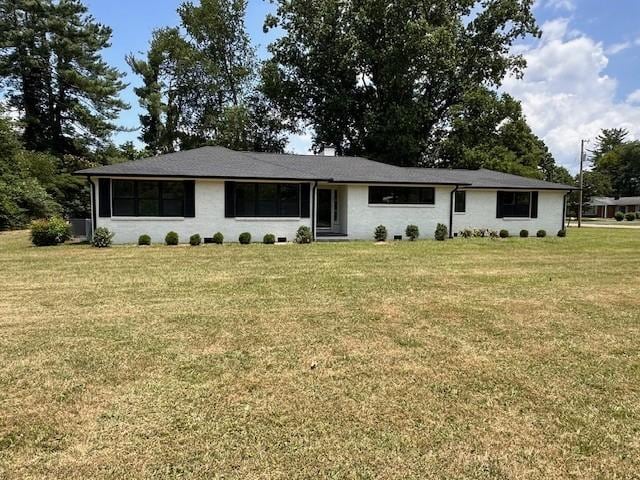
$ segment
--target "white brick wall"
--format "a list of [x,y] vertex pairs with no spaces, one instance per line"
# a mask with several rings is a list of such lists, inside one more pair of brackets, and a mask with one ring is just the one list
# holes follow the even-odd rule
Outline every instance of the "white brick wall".
[[546,230],[548,235],[555,235],[561,227],[562,219],[563,197],[566,192],[560,191],[539,191],[538,198],[538,218],[533,219],[527,218],[496,218],[496,207],[497,195],[496,190],[467,190],[466,197],[466,213],[461,214],[453,213],[453,232],[458,232],[465,228],[490,228],[496,230],[506,229],[513,235],[518,235],[521,229],[527,229],[530,235],[535,235],[536,231],[540,229]]
[[[203,237],[210,237],[217,231],[222,232],[226,241],[237,242],[239,234],[246,231],[252,234],[252,241],[261,242],[264,234],[271,233],[278,237],[286,237],[290,242],[294,238],[299,225],[311,226],[311,218],[245,219],[224,218],[224,182],[219,180],[195,180],[195,218],[135,217],[115,217],[107,218],[97,217],[97,227],[105,226],[115,233],[114,243],[137,243],[138,237],[142,234],[150,235],[153,243],[163,243],[166,234],[172,230],[178,233],[181,243],[187,243],[192,234],[198,233]],[[96,200],[99,201],[99,195],[96,190]],[[99,182],[95,179],[96,187]],[[98,205],[95,212],[99,211]]]
[[[195,233],[208,237],[219,231],[223,233],[226,241],[237,241],[239,233],[246,231],[250,232],[254,241],[262,241],[263,236],[269,232],[292,241],[299,226],[304,225],[311,227],[311,218],[275,218],[237,219],[224,217],[224,182],[220,180],[195,180],[195,218],[96,217],[97,227],[105,226],[115,233],[114,243],[136,243],[140,234],[150,234],[153,243],[162,243],[166,234],[172,230],[179,234],[181,243],[188,243],[189,236]],[[375,227],[380,224],[386,225],[390,240],[395,235],[403,235],[408,224],[418,225],[421,238],[432,238],[438,222],[449,226],[449,208],[451,187],[435,187],[435,204],[410,206],[368,205],[368,185],[350,184],[343,190],[341,212],[346,210],[348,239],[372,240]],[[496,219],[496,190],[467,190],[466,213],[453,215],[453,232],[458,232],[466,227],[477,228],[507,229],[514,236],[522,229],[528,229],[532,236],[539,229],[545,229],[549,235],[555,235],[561,226],[563,198],[565,192],[549,191],[539,191],[538,219]],[[94,179],[96,187],[96,201],[99,201],[98,180]],[[99,204],[94,211],[99,212]]]
[[421,237],[433,237],[437,223],[448,225],[449,213],[449,193],[453,187],[435,187],[435,205],[413,205],[409,206],[391,205],[368,205],[368,185],[349,185],[347,191],[348,239],[373,239],[375,227],[381,224],[386,226],[390,240],[395,234],[404,236],[407,225],[414,224],[419,227]]

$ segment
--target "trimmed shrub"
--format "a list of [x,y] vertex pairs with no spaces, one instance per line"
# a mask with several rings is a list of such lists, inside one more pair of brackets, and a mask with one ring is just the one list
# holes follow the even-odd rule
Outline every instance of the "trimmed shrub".
[[562,229],[558,231],[557,236],[562,238],[566,237],[567,233],[566,229]]
[[63,219],[59,217],[50,217],[52,218],[35,220],[31,222],[31,242],[36,246],[46,246],[57,245],[63,243],[71,238],[71,226]]
[[138,241],[138,245],[142,246],[143,245],[150,245],[151,243],[151,238],[149,235],[145,234],[141,235],[140,234]]
[[466,228],[459,232],[459,236],[463,238],[470,238],[475,236],[475,234],[474,230],[469,228]]
[[418,226],[414,225],[408,225],[405,231],[405,235],[412,241],[416,240],[419,236],[419,230]]
[[447,226],[441,223],[438,223],[434,235],[436,240],[440,241],[444,241],[448,235],[448,231]]
[[542,229],[537,231],[536,235],[538,238],[542,238],[546,237],[547,234],[545,230]]
[[619,211],[617,211],[614,216],[615,220],[617,221],[621,221],[623,220],[625,216],[623,212]]
[[221,232],[217,232],[212,236],[213,243],[218,244],[223,244],[224,238],[223,234]]
[[307,226],[302,225],[298,228],[295,239],[295,242],[299,244],[307,244],[311,243],[312,238],[311,229]]
[[202,240],[200,235],[198,234],[194,234],[190,236],[189,242],[191,246],[198,246],[201,244]]
[[386,227],[383,225],[379,225],[375,228],[374,235],[374,239],[379,242],[383,242],[386,241],[388,233]]
[[263,243],[268,245],[275,244],[276,240],[276,238],[274,234],[266,234],[263,238]]
[[173,246],[178,245],[179,241],[179,237],[177,233],[173,231],[170,231],[165,237],[165,243],[166,245]]
[[636,216],[634,212],[629,212],[625,214],[625,220],[630,221],[634,221],[636,218]]
[[499,233],[500,238],[508,238],[510,236],[508,230],[504,229],[501,229]]
[[112,239],[116,235],[108,229],[104,227],[99,227],[94,231],[92,239],[92,246],[99,248],[103,248],[110,247],[112,243]]
[[640,211],[636,211],[635,213],[636,219],[640,219]]
[[245,244],[249,244],[251,241],[251,234],[248,232],[244,232],[239,235],[239,243],[244,245]]
[[519,232],[519,236],[522,238],[526,238],[530,235],[529,234],[528,230],[524,229],[523,229]]

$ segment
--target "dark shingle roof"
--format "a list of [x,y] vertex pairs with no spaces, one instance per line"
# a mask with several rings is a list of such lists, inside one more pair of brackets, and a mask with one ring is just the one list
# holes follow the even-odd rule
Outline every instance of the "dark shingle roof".
[[[467,183],[471,185],[468,188],[506,188],[529,189],[542,189],[575,190],[572,186],[516,175],[481,168],[477,170],[457,169],[436,169],[442,172],[440,178],[452,180],[456,183]],[[432,169],[418,168],[411,168],[407,170],[414,171],[416,175],[420,176],[425,175],[424,171],[428,171]]]
[[483,169],[473,170],[422,168],[403,168],[374,161],[361,157],[303,155],[239,152],[220,147],[202,147],[194,149],[139,160],[76,171],[77,175],[106,176],[127,176],[205,178],[306,180],[316,180],[343,183],[410,183],[458,185],[476,188],[527,188],[569,190],[573,187]]
[[615,206],[636,205],[640,205],[640,196],[634,196],[630,197],[621,197],[617,198],[609,197],[594,197],[589,201],[590,205],[606,205]]

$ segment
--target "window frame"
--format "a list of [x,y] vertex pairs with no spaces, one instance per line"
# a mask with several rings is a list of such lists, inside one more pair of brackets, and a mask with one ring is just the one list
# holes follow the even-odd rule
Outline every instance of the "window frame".
[[[503,201],[499,208],[501,212],[501,218],[515,218],[519,219],[526,218],[532,218],[533,196],[534,191],[508,190],[498,191],[497,201],[503,200],[506,195],[513,195],[513,203],[506,203]],[[528,199],[527,206],[527,212],[517,213],[515,210],[519,207],[524,207],[524,204],[518,204],[518,195],[522,195],[526,194]],[[511,207],[511,212],[507,214],[505,207]]]
[[[454,213],[460,213],[458,214],[466,213],[466,191],[464,190],[458,190],[454,191]],[[460,210],[458,209],[459,203],[459,196],[463,197],[462,198],[462,209]]]
[[[436,194],[435,187],[426,186],[386,185],[368,185],[368,205],[373,206],[434,206]],[[398,201],[398,193],[402,192],[407,193],[411,190],[416,190],[418,193],[418,201],[414,202]],[[373,199],[375,188],[379,191],[387,190],[389,194],[393,197],[393,201],[389,202],[375,201]],[[423,202],[423,195],[427,192],[429,192],[426,199]]]
[[[112,179],[111,184],[111,217],[131,217],[154,218],[184,218],[186,215],[186,196],[184,181],[178,180],[135,179]],[[140,183],[147,183],[156,184],[157,192],[157,197],[140,197]],[[131,182],[133,185],[133,195],[124,197],[116,195],[117,184],[121,182]],[[116,202],[121,199],[128,199],[133,201],[133,213],[129,213],[125,214],[119,213],[116,207]],[[157,210],[158,214],[140,214],[140,205],[141,201],[153,201],[154,199],[157,204]],[[181,201],[180,213],[165,214],[166,209],[164,203],[165,200]],[[165,198],[164,192],[165,188],[163,188],[169,184],[179,185],[181,192],[174,198]],[[167,188],[167,192],[171,191]]]
[[[301,218],[302,210],[302,189],[300,183],[276,182],[236,182],[233,194],[233,218]],[[275,213],[261,213],[260,210],[265,210],[264,205],[260,208],[260,194],[261,186],[275,186],[276,190],[275,195]],[[249,186],[253,186],[252,209],[252,213],[239,213],[238,205],[240,204],[238,197],[238,191]],[[283,209],[286,208],[282,198],[282,193],[283,187],[296,189],[297,201],[297,208],[295,213],[283,213]]]

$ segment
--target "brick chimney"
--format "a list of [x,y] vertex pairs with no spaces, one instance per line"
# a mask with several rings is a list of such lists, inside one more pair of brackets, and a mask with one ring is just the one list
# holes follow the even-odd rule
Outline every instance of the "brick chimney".
[[320,150],[319,155],[326,156],[336,156],[336,149],[334,146],[328,145],[323,145],[321,149]]

